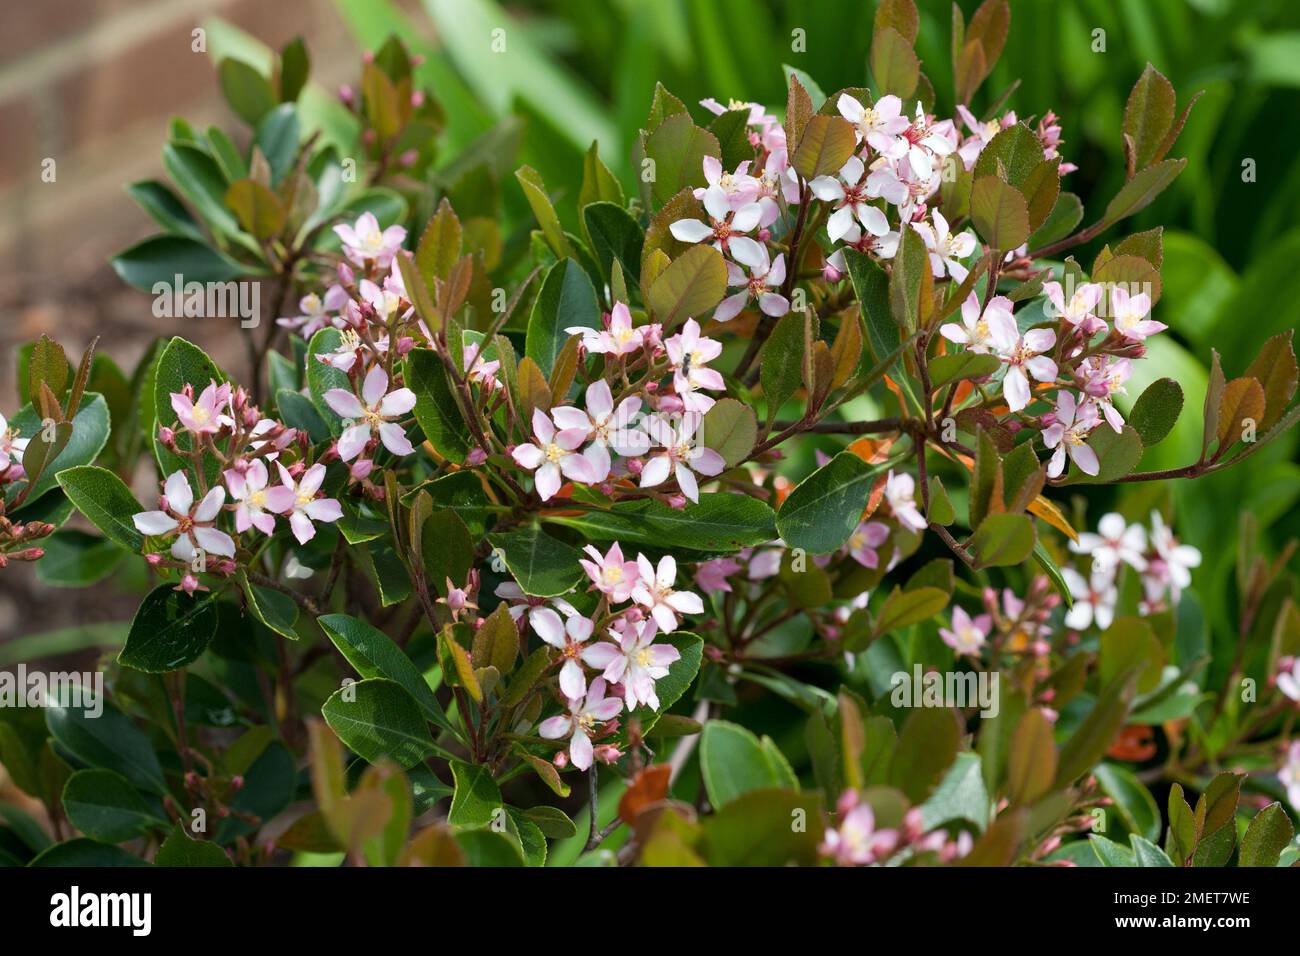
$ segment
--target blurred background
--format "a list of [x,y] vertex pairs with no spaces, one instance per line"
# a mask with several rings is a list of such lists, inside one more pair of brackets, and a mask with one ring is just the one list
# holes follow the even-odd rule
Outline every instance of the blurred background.
[[[707,96],[784,105],[783,63],[801,69],[827,91],[864,83],[874,4],[856,0],[538,0],[44,0],[39,5],[8,2],[0,59],[0,409],[13,412],[17,347],[45,330],[76,354],[94,337],[124,368],[133,365],[156,334],[183,334],[237,374],[243,372],[243,346],[229,325],[155,319],[149,296],[123,287],[106,263],[111,254],[155,230],[123,191],[126,183],[161,175],[159,150],[172,115],[244,132],[220,99],[215,76],[216,60],[233,55],[265,70],[269,51],[301,33],[312,52],[312,82],[303,107],[326,130],[339,83],[353,81],[360,53],[396,33],[425,60],[417,72],[449,115],[440,163],[511,116],[523,131],[520,158],[540,170],[552,194],[577,193],[585,147],[598,139],[603,157],[629,185],[630,143],[644,118],[657,80],[691,106]],[[1172,437],[1149,453],[1144,467],[1170,467],[1195,458],[1210,346],[1223,353],[1228,377],[1242,373],[1266,337],[1300,323],[1300,5],[1290,0],[1012,0],[1012,29],[1003,58],[975,104],[982,109],[1019,77],[1011,103],[1024,120],[1054,109],[1064,130],[1063,156],[1080,167],[1066,181],[1084,200],[1092,221],[1123,179],[1120,120],[1128,91],[1148,60],[1173,80],[1181,106],[1196,90],[1204,93],[1173,153],[1190,161],[1174,187],[1128,225],[1130,232],[1164,224],[1163,297],[1156,315],[1174,330],[1154,343],[1146,379],[1129,385],[1135,397],[1152,377],[1173,376],[1184,385],[1188,409]],[[1234,635],[1232,575],[1239,513],[1255,513],[1270,551],[1300,532],[1300,474],[1291,435],[1240,468],[1175,489],[1180,532],[1207,555],[1195,582],[1216,637]],[[134,607],[134,597],[114,598],[124,580],[90,590],[58,591],[23,565],[0,575],[0,664],[86,642],[87,625],[107,644]],[[952,110],[949,2],[918,0],[923,17],[917,50],[936,89],[940,114]],[[1167,488],[1145,486],[1096,492],[1089,511],[1117,506],[1134,518],[1167,501]],[[1087,267],[1100,242],[1077,253]],[[490,52],[496,29],[506,49]],[[54,182],[41,178],[52,158]],[[967,19],[977,3],[961,0]]]

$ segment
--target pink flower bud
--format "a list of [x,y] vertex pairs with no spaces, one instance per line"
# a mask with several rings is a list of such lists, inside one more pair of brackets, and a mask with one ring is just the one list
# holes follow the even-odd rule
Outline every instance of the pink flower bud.
[[474,447],[466,457],[466,465],[472,467],[476,467],[483,464],[487,459],[487,453],[480,447]]
[[675,510],[684,510],[688,501],[685,496],[680,494],[676,494],[669,497],[668,502],[669,507]]
[[411,93],[411,105],[418,110],[425,102],[425,96],[424,91],[416,90]]
[[148,564],[153,567],[158,567],[164,559],[162,554],[158,553],[150,553],[145,555],[145,559]]
[[595,758],[606,764],[614,764],[622,755],[618,748],[610,744],[604,744],[594,748],[594,754]]
[[837,283],[842,277],[840,271],[833,265],[828,262],[823,266],[822,275],[825,282],[832,283]]
[[403,152],[398,158],[399,165],[406,167],[411,167],[418,161],[419,157],[418,150],[410,149]]
[[344,84],[338,88],[338,99],[346,106],[351,107],[355,100],[355,94],[351,86]]
[[629,474],[633,476],[639,476],[644,468],[644,461],[639,458],[630,458],[626,463]]
[[568,764],[568,756],[566,751],[561,750],[555,754],[552,761],[555,766],[560,769],[564,769]]
[[349,286],[353,284],[355,280],[355,276],[353,271],[346,261],[340,261],[337,268],[337,273],[340,283],[345,286]]
[[359,458],[351,464],[349,471],[352,479],[358,481],[364,480],[372,471],[374,463],[372,459]]

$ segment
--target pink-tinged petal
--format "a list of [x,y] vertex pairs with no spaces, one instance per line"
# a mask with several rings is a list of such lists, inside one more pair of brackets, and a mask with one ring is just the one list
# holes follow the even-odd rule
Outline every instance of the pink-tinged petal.
[[1017,368],[1010,368],[1005,376],[1003,386],[1003,393],[1011,411],[1020,411],[1028,404],[1030,397],[1030,391],[1028,383],[1023,371]]
[[1099,471],[1099,462],[1095,451],[1088,444],[1070,445],[1070,456],[1076,465],[1085,473],[1091,476],[1096,476]]
[[[837,100],[836,106],[841,115],[851,123],[856,125],[861,119],[864,112],[864,107],[858,100],[847,93],[842,93]],[[877,105],[877,110],[883,104],[886,96]]]
[[554,436],[554,443],[564,450],[571,452],[575,451],[583,445],[589,436],[590,432],[590,424],[583,427],[563,429],[556,432]]
[[1065,449],[1063,445],[1058,444],[1050,460],[1047,471],[1048,478],[1056,478],[1061,475],[1065,467],[1066,455]]
[[315,494],[321,486],[326,475],[326,469],[323,464],[319,463],[313,465],[304,472],[298,483],[298,492],[308,495]]
[[590,433],[592,425],[588,414],[580,409],[569,406],[564,406],[551,409],[551,415],[556,425],[561,431],[570,430],[575,430],[585,435]]
[[331,409],[342,418],[349,419],[356,419],[362,417],[365,413],[365,409],[357,398],[352,392],[339,388],[327,390],[324,395],[324,399]]
[[560,671],[559,678],[559,687],[567,699],[580,699],[586,694],[586,679],[582,667],[573,658],[565,661]]
[[546,739],[561,739],[569,734],[572,726],[572,718],[567,714],[553,716],[541,722],[538,728],[539,735]]
[[703,613],[704,607],[700,596],[688,591],[678,591],[671,594],[665,599],[665,603],[680,613],[690,615],[697,615]]
[[233,469],[224,471],[223,476],[230,491],[232,498],[237,499],[243,499],[245,496],[245,489],[249,486],[244,474]]
[[697,448],[691,458],[690,464],[692,469],[702,475],[711,477],[721,473],[726,467],[725,459],[715,450],[708,448]]
[[728,249],[733,257],[739,259],[743,257],[756,258],[761,254],[761,246],[754,240],[745,236],[739,236],[733,235],[728,241]]
[[374,408],[384,396],[387,390],[388,382],[388,376],[381,364],[377,364],[367,373],[362,386],[362,397],[366,405]]
[[969,341],[969,335],[965,328],[954,323],[946,323],[940,327],[940,335],[949,340],[958,344],[967,344]]
[[649,657],[652,664],[658,667],[666,667],[679,660],[681,656],[679,649],[669,644],[657,644],[649,648]]
[[302,511],[294,510],[289,518],[290,524],[293,534],[300,544],[304,544],[315,536],[316,530],[309,517]]
[[676,221],[670,225],[670,233],[681,242],[695,243],[712,237],[713,229],[697,219],[685,219]]
[[[768,292],[759,296],[759,304],[761,311],[770,316],[777,317],[783,316],[790,311],[790,302],[783,295]],[[715,311],[715,320],[717,315]]]
[[606,641],[602,641],[585,648],[581,654],[582,661],[596,670],[604,670],[615,660],[623,656],[620,648],[614,644]]
[[235,553],[235,544],[229,535],[216,529],[208,527],[196,527],[193,532],[194,536],[198,543],[207,553],[227,557],[233,557]]
[[853,223],[853,215],[851,207],[846,205],[841,207],[831,214],[827,222],[827,233],[832,242],[838,241],[848,233]]
[[136,528],[144,535],[162,535],[174,531],[178,526],[178,521],[163,511],[148,511],[133,515],[133,522]]
[[661,558],[653,577],[655,583],[660,589],[669,590],[674,583],[677,575],[677,563],[674,555],[668,554]]
[[585,771],[591,767],[593,760],[593,746],[587,735],[580,730],[575,730],[570,743],[569,751],[573,766],[579,770]]
[[1057,364],[1052,360],[1044,356],[1038,356],[1025,361],[1025,368],[1037,380],[1041,382],[1052,382],[1057,376]]
[[589,459],[580,454],[570,454],[561,459],[560,464],[561,473],[570,480],[578,483],[590,485],[602,480],[604,476],[599,476],[597,471]]
[[841,202],[845,197],[843,185],[836,179],[829,176],[821,176],[813,179],[808,185],[817,199],[828,202]]
[[561,479],[560,469],[552,462],[546,461],[535,473],[535,484],[537,492],[543,501],[547,501],[558,492],[563,483]]
[[598,483],[604,481],[609,475],[612,468],[612,464],[608,450],[603,444],[594,443],[581,454],[589,463],[591,471],[590,483]]
[[225,500],[225,488],[217,484],[208,492],[195,510],[194,517],[197,521],[210,522],[218,515]]
[[555,427],[551,420],[545,412],[538,408],[533,411],[531,423],[534,433],[542,444],[550,443],[555,433]]
[[541,449],[529,442],[515,447],[512,453],[512,457],[520,466],[530,470],[538,467],[545,459],[545,454]]
[[610,720],[623,711],[623,701],[617,697],[610,697],[602,700],[587,710],[590,715],[601,721]]
[[170,393],[170,403],[178,419],[187,427],[191,427],[194,421],[193,414],[194,402],[183,393]]
[[889,231],[888,222],[883,212],[877,207],[865,204],[859,204],[856,208],[857,216],[863,227],[869,233],[878,237],[886,235]]
[[265,511],[259,514],[251,516],[251,523],[253,527],[267,535],[273,534],[275,529],[275,520],[273,516]]
[[682,492],[690,501],[698,503],[699,497],[698,484],[694,475],[684,463],[678,463],[675,468],[675,477]]
[[311,519],[327,523],[335,522],[343,516],[341,505],[337,500],[328,498],[314,499],[307,504],[304,510]]
[[173,542],[170,549],[171,555],[176,559],[187,563],[191,561],[195,553],[195,547],[188,535],[180,535]]
[[400,425],[392,422],[386,422],[379,425],[378,429],[380,438],[384,446],[395,455],[402,456],[414,453],[414,448]]
[[658,455],[650,459],[642,469],[639,486],[643,488],[656,486],[666,481],[671,471],[671,461],[667,455]]
[[731,320],[743,309],[749,298],[748,288],[744,289],[724,299],[716,308],[713,316],[716,321],[723,322]]
[[384,396],[380,402],[378,411],[383,417],[391,418],[403,415],[412,410],[416,404],[416,396],[410,388],[399,388]]
[[668,633],[675,631],[677,624],[677,620],[671,608],[664,604],[657,604],[651,610],[651,614],[655,622],[663,632]]
[[164,493],[169,509],[176,514],[188,514],[193,504],[193,493],[187,477],[183,471],[177,471],[168,477],[164,485]]
[[337,449],[341,460],[346,462],[355,458],[362,452],[369,440],[371,435],[370,427],[366,424],[356,424],[344,430],[337,443]]
[[[748,267],[752,274],[760,275],[765,271],[768,263],[766,253],[762,246],[756,244],[752,247],[748,245],[737,245],[732,248],[732,256],[738,262]],[[741,231],[748,230],[737,227]]]
[[1029,329],[1024,336],[1025,346],[1032,351],[1038,353],[1045,352],[1054,346],[1056,338],[1055,333],[1052,329]]

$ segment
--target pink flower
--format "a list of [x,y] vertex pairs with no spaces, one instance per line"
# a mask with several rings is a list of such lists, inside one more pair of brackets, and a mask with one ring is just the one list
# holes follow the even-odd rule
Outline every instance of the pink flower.
[[324,397],[329,406],[343,418],[355,422],[343,431],[338,441],[338,452],[342,461],[350,461],[361,453],[373,435],[377,435],[387,449],[396,456],[410,455],[414,450],[401,425],[391,421],[410,411],[416,405],[416,397],[408,387],[388,392],[389,377],[381,365],[375,365],[369,372],[363,382],[361,400],[350,391],[339,388],[327,390]]
[[1193,546],[1178,543],[1171,529],[1163,521],[1158,511],[1153,511],[1151,515],[1152,527],[1149,541],[1157,556],[1148,566],[1148,576],[1153,579],[1162,587],[1168,587],[1173,601],[1177,602],[1182,590],[1191,585],[1191,569],[1198,567],[1202,560],[1201,552]]
[[647,430],[663,449],[652,456],[641,471],[640,488],[657,486],[673,475],[683,494],[693,502],[699,502],[699,490],[695,473],[708,477],[719,475],[726,467],[725,461],[718,452],[692,440],[702,418],[699,414],[688,413],[681,416],[679,428],[675,430],[664,417],[651,417],[646,420]]
[[176,471],[165,482],[162,509],[133,515],[133,524],[143,534],[151,536],[177,534],[170,551],[174,558],[188,562],[200,551],[226,557],[234,557],[235,545],[231,537],[213,526],[225,500],[225,489],[219,485],[213,487],[196,506],[187,475],[182,471]]
[[321,362],[344,372],[349,372],[360,358],[366,347],[355,330],[351,328],[345,328],[341,331],[339,344],[333,351],[326,353],[317,353],[316,357]]
[[923,182],[931,179],[935,172],[932,160],[934,156],[944,157],[950,155],[955,149],[956,131],[949,120],[931,125],[927,120],[922,105],[918,100],[914,119],[904,134],[908,164],[918,180]]
[[549,633],[556,634],[564,629],[559,614],[563,614],[566,618],[577,616],[579,612],[567,601],[561,598],[542,599],[525,594],[515,581],[505,581],[496,587],[494,594],[498,597],[511,602],[509,612],[513,620],[518,621],[526,614],[530,625],[539,636]]
[[1111,428],[1117,433],[1122,431],[1125,422],[1113,403],[1113,395],[1127,393],[1124,384],[1132,373],[1132,362],[1126,358],[1115,359],[1107,356],[1094,356],[1085,360],[1078,372],[1083,378],[1083,389],[1085,394],[1091,397],[1103,414]]
[[1090,336],[1106,328],[1106,323],[1094,314],[1094,310],[1104,293],[1104,287],[1099,283],[1084,283],[1075,288],[1068,303],[1064,299],[1062,284],[1054,281],[1045,283],[1043,288],[1056,314],[1072,326],[1079,328],[1084,334]]
[[892,470],[888,473],[884,494],[894,516],[904,526],[920,532],[928,526],[928,522],[918,509],[914,498],[915,490],[915,481],[912,475],[908,473],[895,474]]
[[234,420],[224,411],[230,402],[231,388],[229,384],[219,385],[213,380],[201,393],[197,402],[193,400],[192,395],[185,392],[170,394],[171,405],[183,427],[194,434],[216,434],[226,427],[234,428]]
[[298,332],[305,338],[309,338],[317,331],[326,326],[335,324],[334,317],[329,313],[336,313],[345,305],[349,298],[347,292],[341,285],[335,284],[328,289],[323,299],[315,293],[310,293],[299,300],[299,316],[277,318],[277,324]]
[[589,385],[585,393],[586,412],[568,405],[552,409],[551,416],[557,427],[564,431],[583,431],[585,440],[593,441],[584,454],[589,460],[595,472],[594,482],[604,481],[612,467],[608,449],[612,447],[620,456],[631,457],[642,455],[650,448],[651,438],[634,424],[641,407],[641,398],[634,396],[627,397],[615,408],[608,383],[601,379]]
[[819,852],[841,866],[867,865],[879,862],[893,854],[900,844],[900,834],[894,829],[876,829],[873,812],[868,804],[861,802],[856,791],[850,790],[843,794],[837,804],[839,826],[826,828]]
[[937,209],[932,212],[933,225],[924,221],[911,224],[922,237],[929,252],[932,269],[935,277],[943,277],[947,271],[958,283],[965,279],[969,271],[960,260],[969,256],[976,248],[976,237],[968,230],[956,236],[950,234],[948,222]]
[[583,567],[596,589],[609,596],[611,604],[619,604],[628,600],[639,578],[638,564],[634,561],[625,560],[619,542],[614,542],[604,556],[592,545],[586,545],[584,550],[592,560],[579,559],[579,563]]
[[300,544],[304,544],[316,534],[312,520],[331,523],[343,517],[340,503],[334,499],[316,497],[326,473],[325,465],[318,463],[307,469],[296,484],[286,468],[277,462],[282,485],[289,490],[292,496],[288,504],[280,513],[289,515],[291,529]]
[[990,301],[987,309],[983,309],[979,298],[973,291],[961,305],[962,325],[947,323],[941,326],[940,333],[943,337],[955,343],[965,345],[970,352],[986,354],[992,350],[1005,351],[1013,347],[1019,336],[1012,310],[1014,304],[1005,296],[994,296]]
[[588,430],[580,428],[558,429],[551,418],[540,409],[534,409],[532,422],[537,444],[525,443],[518,446],[512,452],[513,459],[522,467],[535,471],[534,479],[537,491],[542,501],[548,500],[558,492],[563,483],[562,476],[584,484],[594,484],[604,480],[608,472],[607,452],[605,473],[601,474],[595,462],[578,451],[587,439]]
[[1300,658],[1289,656],[1278,660],[1277,664],[1276,685],[1279,691],[1290,700],[1300,703]]
[[881,210],[868,202],[870,198],[862,179],[865,167],[861,159],[852,155],[838,173],[838,179],[827,176],[817,177],[808,184],[817,199],[835,204],[835,208],[827,222],[828,237],[833,241],[837,241],[850,231],[855,218],[867,232],[876,236],[884,236],[889,230],[887,219]]
[[1278,779],[1286,791],[1287,799],[1295,809],[1300,810],[1300,740],[1294,740],[1286,751],[1286,759],[1278,773]]
[[984,122],[979,121],[966,106],[958,104],[957,111],[964,124],[968,127],[972,135],[963,143],[958,152],[968,170],[973,168],[975,161],[986,146],[999,131],[1016,123],[1016,114],[1012,111],[1000,119],[995,119]]
[[[786,279],[786,269],[783,254],[779,254],[774,262],[770,261],[765,247],[759,246],[760,257],[757,261],[744,263],[750,270],[749,276],[735,263],[727,261],[728,285],[742,287],[741,291],[726,298],[716,307],[713,318],[719,322],[728,321],[740,312],[752,296],[758,301],[760,309],[767,315],[778,317],[787,313],[791,305],[784,296],[772,290],[780,287]],[[738,259],[743,250],[736,250],[735,254]]]
[[342,240],[345,252],[354,263],[364,266],[369,259],[381,268],[387,268],[407,237],[405,228],[399,225],[393,225],[381,231],[377,218],[370,212],[364,212],[353,225],[342,224],[334,226],[334,231]]
[[640,605],[648,609],[660,629],[666,633],[674,631],[678,624],[677,614],[699,614],[703,612],[703,602],[699,596],[691,592],[673,590],[677,570],[675,558],[668,554],[661,558],[657,570],[643,554],[639,554],[637,560],[639,571],[639,579],[632,592],[632,598]]
[[623,685],[626,704],[629,711],[641,704],[657,710],[660,704],[655,689],[655,681],[669,674],[669,665],[681,658],[677,648],[667,644],[652,644],[658,630],[654,619],[644,621],[638,626],[625,628],[620,635],[615,634],[618,644],[603,641],[586,648],[582,653],[582,660],[591,667],[603,671],[604,680]]
[[694,197],[703,201],[709,188],[719,188],[726,197],[728,206],[734,211],[755,201],[759,191],[759,182],[752,176],[748,175],[749,160],[740,163],[734,174],[726,172],[717,158],[705,155],[702,163],[707,185],[694,190]]
[[267,489],[268,472],[264,462],[259,459],[248,463],[244,469],[228,469],[224,475],[233,500],[237,503],[235,514],[235,530],[241,534],[253,526],[267,535],[273,534],[275,525],[273,513],[282,513],[293,506],[293,489],[280,486]]
[[954,604],[952,612],[951,628],[940,628],[939,633],[943,641],[960,656],[976,656],[984,645],[992,624],[991,616],[985,613],[972,619],[964,609]]
[[0,413],[0,475],[9,467],[11,460],[21,468],[20,463],[30,439],[19,438],[20,431],[10,427],[4,416]]
[[1043,440],[1046,447],[1056,449],[1049,464],[1047,472],[1049,478],[1059,477],[1064,471],[1067,451],[1071,460],[1086,474],[1093,476],[1099,473],[1099,461],[1093,448],[1086,443],[1089,435],[1100,423],[1100,417],[1093,403],[1086,402],[1080,406],[1076,404],[1076,398],[1070,391],[1062,390],[1058,396],[1054,423],[1043,431]]
[[606,682],[602,677],[592,681],[584,700],[572,700],[568,702],[569,713],[548,718],[539,725],[538,732],[544,739],[569,739],[568,752],[574,766],[580,770],[586,770],[592,765],[593,753],[592,734],[596,732],[598,725],[618,715],[623,710],[623,701],[616,697],[605,697]]
[[682,331],[666,340],[664,344],[674,372],[674,388],[687,411],[706,412],[715,402],[711,397],[700,394],[699,389],[725,390],[725,382],[718,371],[706,367],[707,363],[717,358],[722,352],[721,342],[700,335],[700,325],[693,319],[688,319],[683,326]]
[[733,254],[736,248],[742,249],[746,258],[752,260],[757,258],[757,242],[745,235],[758,226],[763,213],[762,207],[754,201],[733,210],[727,193],[719,186],[711,186],[705,191],[704,202],[705,209],[710,218],[709,225],[697,219],[679,219],[670,225],[670,233],[679,241],[693,243],[708,241],[725,254]]
[[733,590],[728,579],[730,575],[736,574],[742,569],[742,565],[730,558],[723,557],[710,560],[698,565],[695,576],[696,584],[704,590],[711,592],[719,591],[728,593]]
[[882,154],[896,158],[906,149],[906,141],[900,139],[900,135],[910,126],[907,118],[901,114],[902,103],[899,97],[891,94],[882,97],[869,107],[848,94],[841,94],[836,103],[837,108],[841,115],[854,125],[858,142],[865,141],[871,148]]
[[1166,324],[1144,318],[1150,313],[1152,306],[1151,297],[1146,293],[1130,296],[1128,290],[1119,284],[1111,288],[1111,299],[1112,315],[1116,331],[1121,335],[1133,341],[1140,341],[1167,328]]
[[[544,642],[560,650],[563,661],[559,676],[559,687],[568,700],[581,700],[587,691],[586,678],[579,660],[583,652],[583,645],[592,635],[595,626],[592,621],[578,614],[568,618],[561,628],[554,628],[550,619],[546,620],[545,630],[537,631]],[[555,625],[559,623],[559,616],[550,611]]]
[[1006,348],[998,347],[999,356],[1008,366],[1003,382],[1003,394],[1012,412],[1020,411],[1028,405],[1032,394],[1026,372],[1040,382],[1053,382],[1058,374],[1055,361],[1039,354],[1048,350],[1055,344],[1055,332],[1049,329],[1030,329]]
[[497,377],[497,373],[500,367],[500,361],[486,361],[483,354],[485,349],[482,343],[464,344],[462,360],[467,379],[491,390],[499,388],[501,384]]
[[865,521],[860,523],[850,537],[846,545],[849,555],[864,567],[875,569],[879,564],[878,548],[889,538],[889,527],[881,522]]
[[621,356],[631,354],[640,350],[645,342],[645,330],[633,326],[630,311],[625,303],[617,302],[606,320],[607,327],[599,330],[581,326],[565,328],[566,333],[583,335],[582,345],[589,353]]

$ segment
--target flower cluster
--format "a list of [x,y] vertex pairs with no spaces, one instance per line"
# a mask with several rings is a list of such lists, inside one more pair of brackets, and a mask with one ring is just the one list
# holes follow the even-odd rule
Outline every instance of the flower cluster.
[[953,839],[944,830],[925,831],[920,808],[913,807],[905,813],[901,827],[891,828],[878,826],[873,810],[857,790],[847,790],[840,796],[836,806],[838,825],[826,828],[819,850],[823,858],[838,866],[888,865],[893,858],[931,853],[946,864],[968,855],[974,843],[971,833],[963,830]]
[[[604,554],[589,544],[580,563],[590,581],[589,590],[600,594],[597,610],[587,617],[562,597],[544,600],[527,596],[515,582],[506,582],[496,589],[497,596],[512,603],[511,614],[517,621],[526,617],[528,626],[548,645],[558,651],[558,687],[565,701],[566,712],[543,720],[537,729],[542,738],[568,741],[567,748],[555,758],[560,767],[570,763],[581,771],[590,768],[595,755],[610,763],[621,755],[611,743],[597,749],[593,742],[613,736],[618,726],[610,723],[619,713],[639,707],[660,708],[655,682],[668,675],[670,665],[681,658],[678,648],[655,638],[676,631],[682,616],[703,613],[703,602],[697,593],[676,589],[677,565],[672,555],[664,555],[656,566],[642,553],[634,561],[626,559],[619,543],[615,541]],[[597,674],[589,683],[588,673]]]
[[1152,511],[1150,530],[1139,523],[1130,525],[1119,513],[1107,513],[1099,520],[1096,532],[1084,532],[1070,546],[1072,552],[1091,557],[1087,576],[1072,567],[1061,570],[1075,602],[1064,620],[1067,627],[1084,630],[1092,625],[1103,630],[1111,624],[1119,598],[1118,574],[1125,565],[1140,575],[1143,597],[1138,609],[1141,614],[1152,614],[1177,604],[1182,591],[1191,584],[1191,571],[1201,564],[1201,552],[1194,547],[1179,543],[1158,512]]
[[[158,427],[158,443],[171,454],[189,460],[189,467],[177,469],[164,480],[158,508],[133,515],[134,527],[146,536],[171,539],[170,554],[183,574],[179,588],[191,592],[201,589],[194,572],[234,573],[237,547],[235,538],[219,526],[225,513],[235,536],[255,530],[269,537],[276,532],[276,516],[287,519],[294,537],[303,545],[317,534],[314,522],[334,523],[343,516],[340,503],[321,494],[327,466],[320,461],[308,465],[306,436],[274,419],[264,417],[243,389],[212,380],[196,397],[191,386],[169,396],[176,421]],[[208,487],[208,465],[214,461],[219,465],[221,481]],[[150,563],[156,567],[168,566],[162,554],[150,553]],[[190,477],[197,478],[202,496],[197,501]],[[274,465],[279,482],[271,485],[270,465]],[[223,559],[209,565],[208,555]]]

